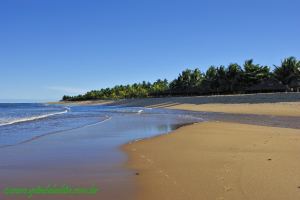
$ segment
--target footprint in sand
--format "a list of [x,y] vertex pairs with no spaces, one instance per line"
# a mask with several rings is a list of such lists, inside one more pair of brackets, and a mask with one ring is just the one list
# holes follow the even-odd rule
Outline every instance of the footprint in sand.
[[225,173],[227,173],[227,174],[231,173],[231,169],[226,166],[225,169]]
[[153,163],[153,161],[149,159],[145,159],[148,161],[146,162]]
[[224,191],[227,192],[231,191],[233,188],[229,186],[224,186]]

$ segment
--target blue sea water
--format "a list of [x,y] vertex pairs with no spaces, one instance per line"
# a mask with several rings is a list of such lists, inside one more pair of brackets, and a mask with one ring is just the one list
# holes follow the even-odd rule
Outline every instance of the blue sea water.
[[[29,141],[45,135],[58,132],[82,127],[104,122],[117,115],[140,114],[145,114],[158,115],[162,118],[164,114],[173,113],[175,112],[157,109],[151,109],[135,107],[105,106],[95,105],[97,106],[71,106],[35,103],[0,103],[0,147],[14,145]],[[196,121],[199,119],[194,119],[190,115],[188,119],[184,121],[189,122]],[[178,111],[178,115],[183,114]]]

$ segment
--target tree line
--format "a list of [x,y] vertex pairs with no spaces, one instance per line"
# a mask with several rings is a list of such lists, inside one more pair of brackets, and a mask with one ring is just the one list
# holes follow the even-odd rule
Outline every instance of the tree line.
[[255,64],[252,59],[246,60],[242,66],[236,63],[231,63],[226,67],[222,65],[217,67],[215,66],[210,66],[205,73],[201,72],[198,68],[191,70],[192,69],[187,69],[181,72],[176,79],[170,82],[165,79],[159,79],[153,83],[144,81],[141,83],[136,83],[129,85],[117,85],[111,88],[105,88],[98,90],[92,90],[83,95],[71,96],[64,95],[62,100],[67,101],[98,100],[96,99],[119,99],[134,98],[157,97],[170,96],[205,95],[232,94],[254,93],[261,92],[272,92],[295,91],[299,92],[300,86],[300,61],[293,57],[285,58],[278,67],[274,65],[274,69],[272,72],[269,66]]

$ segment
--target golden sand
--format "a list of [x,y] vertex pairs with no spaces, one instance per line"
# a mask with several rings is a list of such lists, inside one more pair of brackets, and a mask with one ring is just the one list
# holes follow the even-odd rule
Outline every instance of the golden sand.
[[137,199],[150,200],[156,199],[163,200],[169,199],[174,200],[192,199],[199,200],[221,200],[225,199],[236,200],[250,199],[257,200],[293,200],[300,199],[300,130],[294,129],[266,127],[259,126],[220,122],[204,122],[183,127],[169,134],[128,144],[124,148],[129,154],[129,161],[128,166],[137,172],[136,178],[138,185]]
[[162,108],[177,109],[197,111],[214,112],[236,113],[245,114],[255,114],[264,115],[287,116],[300,116],[300,102],[295,102],[291,103],[270,103],[248,104],[174,104],[170,104],[156,105],[150,106],[154,108],[157,107]]

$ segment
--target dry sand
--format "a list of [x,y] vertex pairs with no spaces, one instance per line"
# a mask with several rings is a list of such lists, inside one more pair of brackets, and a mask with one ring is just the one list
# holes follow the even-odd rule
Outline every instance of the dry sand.
[[191,199],[220,200],[226,199],[235,200],[247,199],[260,200],[293,200],[300,199],[300,130],[296,129],[278,128],[220,122],[204,122],[183,127],[169,134],[128,144],[124,148],[129,154],[129,161],[128,166],[137,172],[136,178],[138,185],[137,199],[150,200],[157,199],[164,200],[168,199],[175,200]]
[[280,103],[266,103],[250,104],[246,103],[238,104],[188,104],[163,104],[153,105],[149,107],[156,108],[166,108],[173,109],[190,110],[194,111],[217,112],[231,113],[248,114],[270,115],[281,116],[300,116],[300,102],[284,102]]

